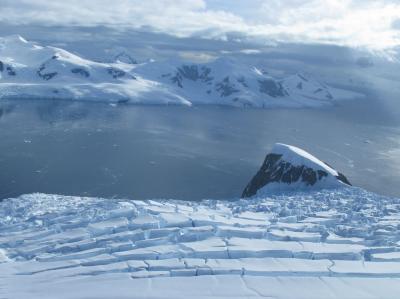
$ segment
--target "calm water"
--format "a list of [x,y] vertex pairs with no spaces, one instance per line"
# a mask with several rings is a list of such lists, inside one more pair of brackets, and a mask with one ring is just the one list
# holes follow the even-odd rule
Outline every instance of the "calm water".
[[399,117],[390,109],[374,100],[370,99],[344,103],[328,109],[310,110],[245,110],[216,107],[111,106],[107,104],[58,101],[0,101],[0,198],[11,197],[26,193],[38,192],[109,197],[150,198],[175,198],[193,200],[204,198],[230,198],[239,196],[249,180],[257,170],[271,146],[276,142],[288,143],[302,147],[346,174],[353,184],[383,194],[400,196],[400,128]]

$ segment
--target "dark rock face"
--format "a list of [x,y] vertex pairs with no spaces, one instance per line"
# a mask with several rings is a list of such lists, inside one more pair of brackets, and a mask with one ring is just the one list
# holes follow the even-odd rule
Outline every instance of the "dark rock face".
[[249,87],[247,83],[246,82],[245,78],[242,76],[243,77],[239,77],[237,80],[238,84],[239,82],[243,87],[247,88]]
[[4,68],[4,65],[2,61],[0,61],[0,72],[3,72]]
[[[242,198],[250,197],[255,195],[259,189],[270,183],[283,183],[290,184],[298,182],[302,182],[307,186],[312,186],[322,179],[328,176],[327,172],[323,170],[316,170],[304,165],[296,166],[282,159],[282,155],[272,153],[267,155],[263,164],[260,169],[243,191]],[[338,173],[337,179],[342,182],[348,185],[351,185],[347,178],[342,173]]]
[[178,73],[173,77],[171,78],[171,82],[178,85],[181,88],[183,88],[183,84],[182,83],[183,79],[181,75]]
[[299,82],[296,87],[298,88],[296,89],[301,89],[299,90],[303,89],[303,83],[301,82]]
[[115,61],[119,61],[130,64],[137,64],[138,62],[133,58],[131,56],[124,52],[122,52],[117,55],[116,55],[114,59]]
[[235,86],[235,84],[231,83],[230,80],[229,76],[227,76],[220,82],[215,85],[215,88],[217,92],[219,92],[221,97],[226,97],[231,95],[234,93],[238,93],[239,91]]
[[127,74],[122,70],[115,68],[111,67],[107,69],[107,72],[115,79],[123,77]]
[[272,97],[283,97],[288,95],[287,91],[284,88],[282,84],[271,79],[267,79],[263,80],[258,80],[259,86],[259,91],[263,93],[267,94]]
[[211,73],[211,69],[207,67],[204,66],[200,67],[196,65],[183,65],[182,67],[178,68],[178,73],[184,78],[194,81],[201,80],[205,82],[211,81],[213,78],[208,75]]
[[16,76],[16,72],[15,71],[11,66],[7,66],[6,69],[7,72],[9,76]]
[[75,68],[71,69],[71,72],[75,74],[78,74],[84,77],[86,77],[86,78],[90,76],[90,73],[86,70],[82,68]]
[[183,83],[184,79],[192,81],[199,81],[210,85],[212,80],[214,79],[211,75],[211,68],[205,66],[191,65],[183,65],[179,67],[174,75],[166,74],[162,75],[162,77],[170,77],[171,82],[177,85],[178,87],[183,88]]
[[351,186],[351,184],[347,178],[346,176],[339,172],[338,173],[337,179],[341,181],[346,184]]
[[49,80],[56,76],[59,73],[55,72],[46,72],[46,67],[43,63],[43,66],[42,64],[37,72],[38,76],[44,80],[48,81]]

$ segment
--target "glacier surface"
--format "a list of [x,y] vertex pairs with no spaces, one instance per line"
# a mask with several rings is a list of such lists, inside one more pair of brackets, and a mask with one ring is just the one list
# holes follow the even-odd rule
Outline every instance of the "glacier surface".
[[400,237],[398,230],[400,223],[400,200],[377,195],[355,187],[344,187],[308,192],[291,192],[254,198],[229,201],[206,200],[199,202],[167,200],[123,200],[39,194],[31,194],[3,200],[0,204],[0,298],[309,298],[397,298],[400,290]]

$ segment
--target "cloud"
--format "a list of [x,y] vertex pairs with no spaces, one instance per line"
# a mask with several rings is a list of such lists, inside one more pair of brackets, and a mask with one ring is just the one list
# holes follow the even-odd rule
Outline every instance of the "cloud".
[[392,23],[392,28],[396,30],[400,30],[400,18],[393,20]]
[[291,35],[299,37],[303,36],[306,39],[324,41],[355,46],[366,46],[374,48],[382,48],[394,46],[400,44],[400,35],[392,29],[392,23],[400,14],[400,3],[392,1],[344,0],[313,0],[309,1],[291,0],[270,0],[264,2],[259,14],[264,16],[265,22],[271,24],[270,32],[282,33],[289,32]]
[[400,13],[400,2],[385,0],[380,1],[368,0],[145,0],[115,0],[111,3],[107,0],[69,0],[59,1],[37,0],[1,0],[0,13],[0,22],[11,24],[40,24],[49,26],[54,25],[107,26],[118,28],[147,28],[151,30],[181,36],[199,36],[209,38],[226,38],[230,36],[242,36],[262,42],[270,40],[289,42],[324,43],[378,49],[383,49],[400,45],[400,33],[398,29],[398,17]]

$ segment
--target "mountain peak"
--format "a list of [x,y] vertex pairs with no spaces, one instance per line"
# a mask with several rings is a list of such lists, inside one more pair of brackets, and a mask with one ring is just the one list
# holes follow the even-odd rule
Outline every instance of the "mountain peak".
[[342,174],[334,169],[326,163],[307,152],[297,147],[285,144],[277,143],[266,157],[263,164],[260,169],[243,191],[242,197],[250,197],[262,193],[272,191],[289,191],[293,190],[314,188],[319,189],[344,187],[346,185],[351,185],[347,178]]

